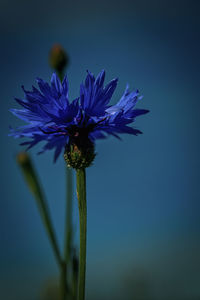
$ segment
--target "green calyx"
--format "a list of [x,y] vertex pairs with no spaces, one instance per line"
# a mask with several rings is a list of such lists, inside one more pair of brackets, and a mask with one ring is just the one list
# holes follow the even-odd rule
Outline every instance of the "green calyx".
[[96,155],[95,151],[94,144],[90,142],[90,143],[87,142],[85,146],[81,145],[77,146],[77,145],[73,143],[66,146],[64,154],[64,158],[66,162],[68,167],[71,167],[75,169],[83,169],[89,167],[92,163]]

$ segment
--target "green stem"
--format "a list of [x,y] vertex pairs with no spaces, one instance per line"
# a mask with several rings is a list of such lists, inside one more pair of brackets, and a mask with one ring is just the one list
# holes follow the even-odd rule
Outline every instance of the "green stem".
[[[72,177],[71,170],[67,169],[66,173],[67,177],[67,195],[66,216],[65,237],[64,262],[63,260],[62,265],[62,266],[60,270],[60,292],[61,300],[65,300],[67,295],[69,291],[67,283],[67,265],[70,257],[71,245],[71,219],[72,209]],[[64,75],[62,71],[58,72],[57,70],[58,77],[59,77],[61,82],[63,81]]]
[[86,264],[86,244],[87,224],[87,214],[86,193],[86,178],[85,169],[79,169],[76,171],[77,185],[77,195],[79,208],[80,228],[80,247],[79,260],[78,289],[78,300],[84,300],[85,298],[85,284]]
[[74,248],[73,260],[72,277],[72,292],[73,300],[77,300],[78,284],[78,269],[79,265],[78,258],[76,255],[75,249]]
[[51,220],[49,210],[44,196],[42,190],[40,183],[32,162],[29,155],[26,153],[20,153],[17,158],[20,166],[22,170],[28,186],[33,194],[36,200],[42,220],[46,230],[53,250],[58,264],[60,268],[62,265],[62,260],[57,242],[56,236],[54,230]]
[[42,190],[38,177],[36,173],[32,162],[29,155],[25,153],[20,153],[18,156],[18,162],[22,170],[27,183],[36,200],[42,220],[46,230],[58,265],[60,269],[61,274],[60,289],[61,295],[60,293],[60,298],[61,300],[65,300],[66,298],[66,290],[67,290],[65,277],[66,279],[66,266],[64,262],[62,260],[57,242],[56,236],[54,230],[51,220],[49,210],[44,196]]
[[[72,183],[72,172],[73,171],[68,168],[66,170],[67,196],[66,194],[66,212],[65,233],[65,238],[64,253],[64,257],[63,266],[61,272],[61,299],[65,299],[67,294],[69,291],[66,287],[68,274],[67,271],[68,271],[68,267],[71,256],[72,240],[72,188],[73,190]],[[59,71],[61,72],[57,72],[61,82],[63,81],[64,76],[63,72]],[[65,291],[64,289],[65,286]]]
[[60,253],[55,235],[55,233],[51,223],[51,221],[48,209],[43,197],[41,196],[43,195],[39,195],[36,197],[38,204],[39,208],[42,218],[48,234],[50,242],[51,242],[52,246],[57,262],[60,268],[62,265],[62,259]]
[[73,187],[72,186],[73,182],[72,177],[72,169],[71,171],[68,167],[66,170],[67,186],[66,205],[66,216],[65,235],[65,250],[64,255],[66,264],[68,264],[70,260],[71,256],[72,244],[72,191]]
[[[68,268],[70,261],[71,257],[72,243],[72,191],[73,185],[72,187],[73,181],[72,170],[71,170],[68,168],[66,168],[66,181],[67,185],[66,204],[66,213],[65,232],[65,236],[64,255],[64,263],[65,273],[62,275],[66,277],[62,279],[66,282],[67,282],[68,274]],[[67,289],[67,293],[69,294],[69,289]]]
[[61,82],[62,83],[64,76],[64,75],[63,71],[58,72],[57,70],[57,74]]
[[66,274],[66,264],[67,263],[63,262],[61,267],[60,270],[60,299],[62,300],[66,300],[67,293],[67,289]]

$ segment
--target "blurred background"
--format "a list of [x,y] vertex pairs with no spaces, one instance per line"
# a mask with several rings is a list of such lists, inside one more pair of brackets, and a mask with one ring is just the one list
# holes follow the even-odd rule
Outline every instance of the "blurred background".
[[[54,43],[61,43],[70,57],[68,72],[71,100],[78,95],[80,82],[84,79],[88,68],[96,75],[100,70],[105,69],[107,73],[107,82],[115,77],[119,77],[119,84],[113,98],[113,104],[120,98],[128,81],[131,88],[138,88],[144,96],[138,107],[150,109],[150,113],[137,119],[135,126],[145,133],[137,137],[124,135],[122,142],[112,138],[97,142],[97,157],[94,165],[87,170],[88,180],[88,234],[87,279],[87,300],[166,300],[200,300],[200,234],[199,171],[200,163],[199,120],[200,102],[199,98],[200,58],[200,1],[119,0],[83,1],[44,1],[28,0],[12,1],[0,0],[0,35],[1,39],[0,56],[1,63],[0,116],[1,145],[0,212],[0,299],[11,300],[30,300],[53,299],[53,291],[58,274],[57,266],[33,198],[26,186],[15,159],[17,153],[24,149],[18,145],[22,141],[7,137],[9,125],[16,126],[23,124],[8,112],[9,108],[17,107],[13,97],[23,97],[22,84],[29,90],[34,83],[37,76],[49,81],[52,71],[48,64],[48,53]],[[47,196],[60,245],[63,243],[65,195],[65,165],[62,157],[53,165],[53,153],[49,152],[40,156],[36,155],[42,144],[31,151],[32,156]],[[77,200],[74,193],[74,229],[76,233],[76,244],[78,247],[78,219]],[[46,296],[48,289],[50,294]]]

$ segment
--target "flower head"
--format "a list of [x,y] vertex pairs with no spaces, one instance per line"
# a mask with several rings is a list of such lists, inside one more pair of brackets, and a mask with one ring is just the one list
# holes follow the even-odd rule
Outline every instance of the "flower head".
[[66,76],[61,84],[57,75],[53,73],[50,85],[41,79],[37,79],[39,89],[32,87],[32,91],[28,91],[22,86],[25,95],[24,99],[15,99],[23,108],[10,110],[13,114],[27,123],[27,125],[20,127],[15,130],[11,128],[11,135],[17,138],[22,137],[30,138],[30,140],[23,143],[20,145],[28,145],[28,149],[42,141],[46,142],[39,154],[47,150],[55,149],[54,161],[66,146],[68,150],[72,146],[79,149],[93,148],[96,139],[104,138],[108,135],[112,135],[119,138],[118,134],[125,133],[136,135],[141,133],[140,130],[127,126],[134,121],[137,116],[147,113],[149,110],[139,109],[135,109],[136,102],[141,98],[138,90],[134,91],[129,91],[128,85],[124,93],[118,103],[112,106],[109,103],[117,85],[117,79],[114,79],[104,87],[105,71],[101,71],[95,79],[92,73],[88,72],[85,82],[80,85],[80,96],[70,103],[68,95],[68,81]]

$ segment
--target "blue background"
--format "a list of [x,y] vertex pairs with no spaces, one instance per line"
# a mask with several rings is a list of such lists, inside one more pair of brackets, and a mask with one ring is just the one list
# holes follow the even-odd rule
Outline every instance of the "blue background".
[[[88,198],[88,244],[87,299],[97,300],[126,299],[159,300],[200,299],[200,238],[199,169],[200,165],[199,120],[200,103],[199,96],[200,62],[199,58],[200,48],[199,36],[200,32],[200,1],[187,1],[89,1],[9,1],[1,0],[0,21],[1,44],[0,51],[1,66],[0,113],[1,150],[0,207],[0,298],[8,300],[39,300],[49,282],[54,282],[58,275],[57,266],[32,196],[29,192],[14,158],[22,148],[18,145],[20,141],[7,137],[9,125],[15,126],[23,124],[8,112],[9,107],[18,107],[12,98],[23,96],[21,85],[29,89],[37,76],[50,81],[51,71],[48,65],[48,51],[54,43],[61,43],[67,51],[70,57],[68,72],[71,100],[78,95],[80,82],[85,78],[87,68],[96,74],[103,68],[107,71],[107,82],[115,77],[119,78],[118,88],[113,97],[113,104],[119,99],[127,82],[133,87],[139,88],[144,97],[137,107],[150,109],[150,113],[137,119],[135,126],[145,133],[137,137],[124,135],[122,142],[112,138],[97,143],[97,155],[94,166],[87,170]],[[64,228],[65,186],[65,167],[62,157],[53,165],[53,154],[49,152],[41,156],[36,156],[39,145],[31,153],[47,196],[57,234],[61,246]],[[74,229],[76,233],[75,242],[78,246],[78,215],[76,199],[74,193]]]

